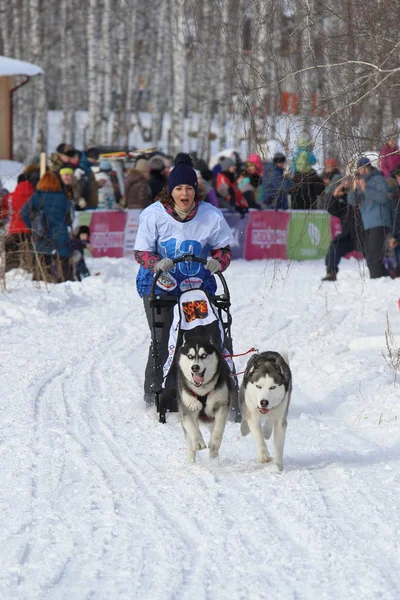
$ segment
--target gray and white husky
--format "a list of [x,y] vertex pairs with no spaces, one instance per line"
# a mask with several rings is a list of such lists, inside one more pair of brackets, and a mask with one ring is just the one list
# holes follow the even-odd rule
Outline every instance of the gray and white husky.
[[[287,424],[287,417],[292,388],[292,378],[287,355],[283,356],[276,352],[269,351],[257,354],[251,357],[247,365],[239,393],[240,410],[242,415],[241,432],[244,437],[251,432],[255,440],[257,448],[259,461],[265,463],[272,461],[278,470],[283,470],[283,453]],[[274,459],[269,454],[265,440],[271,438],[272,430],[274,434]]]
[[200,337],[192,337],[185,340],[179,352],[177,362],[177,383],[179,410],[187,444],[189,462],[196,462],[196,451],[207,448],[198,423],[205,423],[210,427],[211,435],[208,447],[211,459],[218,457],[224,431],[230,410],[232,398],[233,386],[229,368],[220,351],[211,341]]

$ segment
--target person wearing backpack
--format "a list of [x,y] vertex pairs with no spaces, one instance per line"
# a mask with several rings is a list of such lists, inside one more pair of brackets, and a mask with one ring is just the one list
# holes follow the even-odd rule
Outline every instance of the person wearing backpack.
[[27,227],[31,230],[33,259],[34,264],[33,273],[33,280],[41,280],[56,283],[72,279],[70,263],[71,251],[71,242],[68,228],[71,224],[71,217],[70,204],[66,195],[62,190],[60,181],[54,173],[49,171],[42,176],[33,195],[23,207],[21,211],[21,215]]

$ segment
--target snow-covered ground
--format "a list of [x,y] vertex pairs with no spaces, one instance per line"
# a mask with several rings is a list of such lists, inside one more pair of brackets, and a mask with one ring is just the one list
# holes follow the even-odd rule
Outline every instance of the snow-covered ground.
[[[100,259],[89,264],[102,273],[83,282],[38,289],[18,270],[8,276],[6,293],[0,297],[0,396],[1,418],[0,455],[0,599],[5,600],[128,600],[136,599],[295,600],[390,600],[400,598],[400,383],[382,356],[387,316],[400,346],[400,280],[369,280],[356,261],[345,261],[337,284],[319,284],[324,271],[322,262],[292,263],[234,262],[226,275],[232,293],[235,352],[244,352],[253,345],[263,350],[289,348],[294,382],[283,474],[277,475],[258,463],[252,437],[240,438],[238,424],[228,423],[219,464],[210,464],[206,451],[200,453],[197,465],[188,465],[182,431],[175,414],[163,426],[142,407],[142,384],[149,334],[141,303],[135,291],[136,264],[127,260]],[[238,370],[245,366],[246,357],[237,359]]]

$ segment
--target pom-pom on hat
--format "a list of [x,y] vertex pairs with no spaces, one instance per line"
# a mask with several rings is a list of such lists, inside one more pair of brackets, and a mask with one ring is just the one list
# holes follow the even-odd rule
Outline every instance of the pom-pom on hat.
[[198,188],[197,175],[193,167],[193,163],[191,157],[185,153],[178,153],[174,161],[174,166],[169,175],[167,188],[170,195],[175,187],[181,185],[191,185],[197,193]]

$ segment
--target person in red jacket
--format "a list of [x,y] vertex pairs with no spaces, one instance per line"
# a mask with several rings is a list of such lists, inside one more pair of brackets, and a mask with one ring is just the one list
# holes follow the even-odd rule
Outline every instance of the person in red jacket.
[[27,178],[26,174],[21,174],[18,179],[18,183],[14,191],[5,197],[3,203],[5,216],[7,218],[5,244],[5,272],[9,271],[14,268],[26,267],[30,235],[30,231],[27,227],[21,216],[21,210],[24,205],[34,193],[34,188]]

